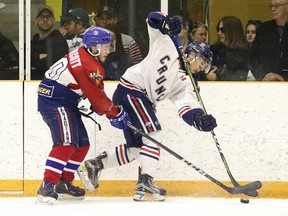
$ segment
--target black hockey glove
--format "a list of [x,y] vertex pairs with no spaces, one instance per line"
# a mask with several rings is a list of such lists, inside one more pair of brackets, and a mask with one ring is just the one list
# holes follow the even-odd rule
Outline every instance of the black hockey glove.
[[200,131],[205,131],[205,132],[213,130],[217,125],[215,118],[211,115],[205,115],[202,110],[202,109],[197,108],[199,109],[194,109],[189,111],[182,116],[183,120],[188,124],[192,126],[193,126]]
[[163,19],[159,29],[160,30],[162,34],[166,34],[170,36],[171,37],[178,35],[181,31],[181,24],[180,20],[176,17],[175,18],[165,17],[167,18]]
[[171,18],[160,12],[152,12],[148,14],[148,23],[152,28],[159,29],[162,34],[169,35],[170,37],[178,35],[181,31],[182,26],[180,21],[177,17]]
[[194,127],[199,130],[201,131],[205,131],[205,132],[213,130],[217,125],[215,118],[211,115],[201,115],[203,116],[196,117],[194,120]]
[[179,19],[180,18],[175,17],[173,18],[168,18],[168,20],[166,21],[169,27],[168,33],[167,33],[170,37],[178,35],[181,31],[182,28],[181,23]]

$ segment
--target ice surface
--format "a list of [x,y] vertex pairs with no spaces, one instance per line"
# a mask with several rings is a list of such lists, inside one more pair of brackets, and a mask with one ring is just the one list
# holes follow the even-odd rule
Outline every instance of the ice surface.
[[0,198],[0,216],[20,215],[57,216],[118,216],[116,215],[125,216],[288,216],[288,199],[250,199],[250,204],[245,204],[241,203],[239,198],[221,199],[223,198],[208,198],[168,197],[165,202],[135,202],[130,198],[118,198],[86,197],[86,199],[81,201],[58,201],[53,205],[41,205],[35,203],[36,198],[32,198]]

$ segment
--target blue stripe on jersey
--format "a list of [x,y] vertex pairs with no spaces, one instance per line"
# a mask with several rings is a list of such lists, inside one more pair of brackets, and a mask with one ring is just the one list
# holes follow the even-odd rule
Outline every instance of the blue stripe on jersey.
[[124,147],[125,152],[124,150],[125,157],[128,163],[130,163],[131,162],[128,156],[127,151],[127,147],[125,144],[123,145]]
[[121,162],[118,151],[118,146],[116,146],[115,149],[116,156],[118,163],[119,166],[123,165],[121,163]]
[[141,151],[140,150],[140,155],[141,155],[154,159],[159,161],[159,157],[151,156],[153,155],[145,153]]
[[158,147],[150,146],[146,144],[143,144],[143,146],[146,146],[149,150],[149,148],[154,150],[158,152],[159,152],[159,148]]

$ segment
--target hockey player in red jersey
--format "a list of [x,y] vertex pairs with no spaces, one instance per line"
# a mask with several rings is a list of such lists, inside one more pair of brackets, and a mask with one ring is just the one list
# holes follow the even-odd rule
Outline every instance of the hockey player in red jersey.
[[57,62],[45,73],[45,77],[38,86],[38,110],[41,114],[43,119],[49,127],[51,132],[53,142],[53,146],[46,161],[45,167],[44,178],[38,191],[38,202],[52,204],[61,196],[68,194],[74,197],[80,198],[84,198],[85,190],[72,185],[74,174],[84,159],[88,152],[90,144],[86,130],[77,107],[80,100],[84,97],[88,99],[96,113],[107,116],[113,126],[126,129],[129,117],[120,105],[116,106],[105,94],[103,81],[105,74],[100,62],[104,62],[109,53],[110,44],[112,40],[110,33],[104,29],[99,27],[91,27],[85,31],[83,38],[83,46],[69,53]]
[[[159,12],[153,12],[148,15],[147,22],[149,37],[149,51],[147,56],[140,63],[128,68],[121,78],[113,97],[113,102],[123,106],[131,119],[132,125],[141,130],[156,140],[160,141],[161,126],[155,113],[157,103],[166,99],[168,99],[176,105],[180,117],[188,124],[201,131],[211,131],[217,126],[215,118],[211,115],[204,115],[196,96],[188,75],[186,71],[180,69],[178,49],[180,41],[177,35],[181,30],[181,26],[180,21],[176,18],[170,18]],[[98,187],[98,179],[102,170],[127,164],[137,159],[141,167],[137,184],[136,185],[134,199],[136,201],[161,201],[165,200],[166,190],[157,185],[153,181],[153,177],[157,169],[160,156],[160,150],[157,145],[150,140],[135,133],[131,128],[123,130],[126,141],[126,144],[121,144],[110,151],[104,152],[95,158],[86,161],[79,169],[80,177],[86,188],[90,190]],[[186,52],[191,71],[196,74],[201,71],[210,69],[212,58],[212,53],[206,44],[194,42],[188,45]],[[176,38],[176,40],[172,40],[171,37]],[[87,175],[89,180],[87,184]]]

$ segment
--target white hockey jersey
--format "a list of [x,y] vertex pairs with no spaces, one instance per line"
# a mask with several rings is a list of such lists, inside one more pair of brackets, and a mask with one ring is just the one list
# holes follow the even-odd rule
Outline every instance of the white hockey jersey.
[[148,56],[139,63],[127,69],[123,76],[123,78],[146,92],[149,99],[155,105],[159,102],[165,99],[169,99],[177,106],[180,117],[188,111],[195,108],[200,108],[200,105],[198,101],[189,77],[188,75],[181,73],[179,69],[180,65],[178,59],[179,55],[175,46],[172,40],[168,35],[163,35],[158,29],[154,29],[148,25],[148,30],[150,42]]

